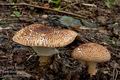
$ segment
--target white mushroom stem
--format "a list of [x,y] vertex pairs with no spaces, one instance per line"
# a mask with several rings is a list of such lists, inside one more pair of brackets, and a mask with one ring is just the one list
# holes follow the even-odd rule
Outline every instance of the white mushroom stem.
[[40,65],[45,65],[51,62],[51,59],[52,55],[57,54],[59,51],[55,48],[50,48],[44,47],[40,47],[36,46],[38,47],[35,46],[31,48],[35,49],[34,50],[38,55],[39,57],[40,55],[39,62],[40,60]]
[[88,72],[92,78],[93,75],[96,75],[97,71],[96,67],[97,65],[97,63],[93,62],[87,62],[88,68]]
[[59,51],[55,48],[42,47],[32,47],[36,53],[40,56],[50,56],[58,53]]

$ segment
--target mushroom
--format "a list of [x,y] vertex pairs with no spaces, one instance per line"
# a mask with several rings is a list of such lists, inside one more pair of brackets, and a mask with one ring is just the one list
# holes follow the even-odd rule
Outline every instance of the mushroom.
[[88,73],[91,75],[89,76],[96,75],[97,69],[96,70],[97,64],[97,63],[109,61],[107,60],[110,60],[111,56],[109,52],[106,47],[103,46],[99,44],[95,43],[86,43],[84,44],[83,44],[74,49],[72,53],[72,57],[75,59],[77,59],[81,61],[86,63],[88,66]]
[[14,35],[12,39],[14,39],[12,40],[20,44],[27,46],[31,46],[34,50],[40,57],[40,60],[39,58],[41,65],[43,62],[43,65],[49,62],[51,58],[52,55],[59,53],[57,49],[55,48],[58,47],[63,47],[71,43],[76,38],[77,34],[77,33],[71,30],[64,29],[60,29],[54,28],[40,24],[33,24],[28,26],[24,28],[23,28]]

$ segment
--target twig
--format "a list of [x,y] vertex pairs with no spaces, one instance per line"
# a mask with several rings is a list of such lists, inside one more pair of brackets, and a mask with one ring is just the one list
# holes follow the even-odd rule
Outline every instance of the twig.
[[36,54],[34,53],[28,57],[26,61],[27,61]]
[[20,19],[20,21],[29,22],[33,22],[37,19],[31,18],[29,18],[25,17],[27,18],[23,17],[25,18],[21,17],[19,18],[5,18],[1,19],[0,23],[12,23],[10,22],[14,23],[18,22]]
[[113,73],[113,77],[112,75],[113,79],[113,80],[117,80],[118,75],[117,64],[115,64],[114,66]]
[[[8,27],[4,28],[0,27],[0,31],[3,30],[7,30],[12,28],[10,27]],[[0,58],[2,57],[4,56],[0,56]]]
[[0,3],[0,6],[28,6],[41,9],[48,11],[55,12],[61,14],[59,13],[63,14],[75,17],[79,19],[83,18],[84,19],[87,17],[83,16],[69,12],[64,11],[60,11],[49,8],[44,7],[30,4],[24,3],[14,3],[16,4],[12,3]]
[[27,73],[24,71],[17,71],[17,75],[20,76],[29,78],[33,75]]
[[26,3],[0,3],[0,6],[21,6],[26,5]]
[[97,5],[93,4],[82,3],[82,5],[90,7],[97,7]]

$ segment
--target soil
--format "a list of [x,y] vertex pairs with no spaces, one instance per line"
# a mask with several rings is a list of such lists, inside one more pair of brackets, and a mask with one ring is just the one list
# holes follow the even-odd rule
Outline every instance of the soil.
[[[62,0],[61,5],[61,10],[69,13],[73,12],[72,13],[83,16],[79,18],[71,16],[72,17],[80,20],[82,24],[82,26],[85,26],[90,29],[81,29],[81,26],[75,27],[77,26],[68,26],[70,27],[61,24],[59,20],[61,17],[66,15],[66,14],[48,11],[34,7],[22,5],[21,6],[9,5],[0,5],[0,78],[3,80],[120,80],[120,7],[119,5],[115,5],[111,8],[107,8],[105,5],[103,0]],[[26,46],[16,43],[12,41],[12,37],[14,36],[15,32],[19,31],[20,29],[34,23],[39,23],[52,26],[53,27],[60,28],[64,28],[71,29],[77,32],[79,35],[74,42],[65,47],[59,48],[58,47],[59,53],[59,54],[54,55],[52,64],[44,66],[39,66],[39,60],[38,62],[39,57],[34,51],[31,47]],[[102,45],[107,47],[110,52],[112,57],[110,61],[103,63],[99,63],[98,66],[98,71],[96,75],[92,77],[87,73],[87,66],[80,63],[79,61],[75,60],[71,57],[71,53],[73,49],[79,45],[88,42],[94,42]],[[32,1],[26,0],[15,0],[18,4],[22,2],[25,2],[29,4],[33,4],[41,6],[45,6],[46,3],[42,2],[39,0],[30,0]],[[19,17],[13,16],[12,15],[14,11],[18,10],[21,14]],[[0,3],[6,4],[7,3],[12,3],[9,1],[15,1],[13,0],[1,0]],[[47,18],[42,16],[47,14]],[[89,6],[84,4],[93,4]],[[52,7],[50,6],[50,8],[54,8]]]

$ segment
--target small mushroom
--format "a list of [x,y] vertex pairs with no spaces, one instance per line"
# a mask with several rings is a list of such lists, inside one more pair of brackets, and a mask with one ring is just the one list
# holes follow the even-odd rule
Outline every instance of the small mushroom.
[[62,47],[67,45],[71,43],[76,38],[77,34],[77,33],[71,30],[64,29],[60,29],[54,28],[40,24],[34,24],[30,25],[22,29],[15,34],[15,37],[14,35],[12,39],[14,39],[12,40],[20,44],[27,46],[31,46],[34,50],[40,57],[40,59],[39,59],[41,64],[44,63],[42,64],[46,63],[45,64],[49,62],[52,55],[59,53],[57,49],[55,48],[58,47]]
[[88,73],[91,75],[89,76],[96,75],[97,69],[96,70],[97,63],[109,61],[111,57],[111,56],[107,48],[103,46],[96,43],[86,43],[84,44],[83,44],[79,46],[73,50],[72,56],[74,59],[78,59],[78,60],[86,62],[86,63],[88,66]]

